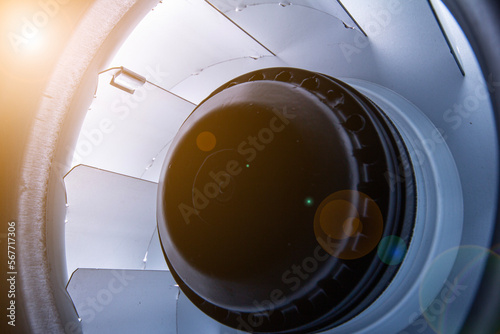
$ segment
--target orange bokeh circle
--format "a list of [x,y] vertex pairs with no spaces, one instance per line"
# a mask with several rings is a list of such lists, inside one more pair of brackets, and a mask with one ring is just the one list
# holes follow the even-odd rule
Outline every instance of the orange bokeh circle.
[[318,242],[326,252],[335,257],[342,259],[358,259],[370,253],[378,244],[382,236],[384,223],[382,214],[379,207],[370,197],[363,193],[352,190],[343,190],[330,195],[324,199],[318,207],[314,219],[314,230],[316,238]]
[[205,131],[200,133],[197,137],[196,142],[197,146],[201,151],[208,152],[214,149],[216,145],[216,138],[214,134],[208,131]]

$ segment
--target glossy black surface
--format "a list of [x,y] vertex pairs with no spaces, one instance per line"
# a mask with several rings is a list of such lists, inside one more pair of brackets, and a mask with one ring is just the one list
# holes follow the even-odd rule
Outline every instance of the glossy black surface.
[[[199,106],[185,122],[171,146],[165,162],[159,190],[159,230],[163,248],[170,267],[183,292],[205,312],[225,324],[248,331],[265,332],[303,331],[330,327],[360,312],[380,294],[392,278],[398,266],[388,266],[377,258],[376,245],[382,236],[399,235],[408,243],[412,230],[414,205],[413,176],[405,150],[395,129],[376,106],[345,84],[319,74],[296,69],[274,68],[251,73],[236,79],[217,90]],[[360,220],[365,223],[364,230],[350,237],[339,238],[326,247],[317,241],[330,237],[317,222],[329,199],[359,213]],[[395,184],[388,182],[387,175],[399,174],[402,165],[408,177]],[[369,205],[380,213],[380,219],[374,216],[373,211],[362,209]]]

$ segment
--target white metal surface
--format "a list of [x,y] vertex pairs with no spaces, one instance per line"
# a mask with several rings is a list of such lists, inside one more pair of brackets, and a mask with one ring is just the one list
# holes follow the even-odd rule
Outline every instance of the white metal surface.
[[[85,166],[78,166],[71,171],[65,179],[67,194],[68,208],[66,228],[66,252],[68,277],[78,268],[133,269],[144,269],[147,263],[144,259],[156,231],[156,185],[157,184]],[[158,252],[158,247],[151,249],[148,258],[155,258],[154,249]],[[158,256],[162,256],[161,250]],[[159,267],[158,263],[155,268]]]
[[72,276],[67,289],[72,298],[82,323],[84,333],[100,334],[119,333],[127,334],[144,333],[154,333],[177,334],[176,326],[177,318],[177,302],[180,292],[169,272],[165,271],[117,270],[93,269],[79,269]]
[[[182,123],[195,107],[195,105],[164,90],[149,81],[137,88],[134,94],[130,94],[109,84],[115,70],[100,74],[98,88],[94,100],[84,122],[75,151],[73,165],[82,164],[138,178],[143,178],[157,183],[159,175],[156,165],[161,165],[168,145]],[[145,75],[148,80],[160,80],[164,74],[160,69],[151,67]]]
[[163,1],[148,15],[143,24],[139,25],[129,37],[112,61],[111,66],[126,66],[139,73],[147,73],[148,68],[160,68],[166,75],[161,82],[154,81],[164,88],[169,89],[190,75],[201,72],[205,67],[231,59],[246,58],[257,58],[271,56],[271,53],[228,20],[206,2],[202,0]]

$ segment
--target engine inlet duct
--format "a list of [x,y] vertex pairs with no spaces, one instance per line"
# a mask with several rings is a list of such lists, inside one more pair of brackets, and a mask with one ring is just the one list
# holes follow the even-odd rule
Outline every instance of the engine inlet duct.
[[[413,170],[408,153],[397,130],[381,109],[363,95],[342,81],[321,74],[293,68],[269,68],[240,76],[219,88],[200,104],[187,119],[174,139],[163,166],[158,194],[158,227],[164,254],[175,280],[188,298],[204,312],[225,325],[249,332],[298,333],[319,331],[334,327],[358,315],[379,297],[394,277],[404,256],[403,250],[380,241],[392,238],[409,244],[414,226],[416,194]],[[387,175],[405,175],[394,183],[388,182]]]

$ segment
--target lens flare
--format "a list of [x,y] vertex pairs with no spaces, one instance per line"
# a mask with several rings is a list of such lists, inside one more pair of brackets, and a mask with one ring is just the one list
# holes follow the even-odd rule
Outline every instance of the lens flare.
[[383,216],[377,204],[368,196],[360,192],[352,190],[343,190],[335,193],[324,199],[318,207],[314,220],[314,230],[317,241],[322,247],[326,251],[333,256],[342,259],[355,259],[360,258],[368,254],[376,247],[382,237],[383,227]]
[[214,134],[208,131],[204,131],[197,136],[196,143],[198,147],[201,151],[208,152],[214,149],[216,145],[216,138]]
[[4,37],[0,41],[0,74],[17,82],[32,83],[42,83],[50,74],[50,70],[57,59],[71,33],[78,23],[70,19],[70,12],[73,6],[57,1],[33,1],[29,3],[25,1],[7,1],[0,4],[0,34]]
[[353,237],[357,234],[361,233],[362,229],[362,224],[360,219],[356,217],[350,217],[345,220],[343,224],[343,230],[345,235],[349,237]]
[[311,197],[307,197],[304,201],[304,205],[307,207],[312,207],[314,204],[314,199]]
[[403,260],[406,254],[407,250],[407,246],[404,240],[399,237],[395,236],[388,236],[384,238],[379,242],[377,253],[381,261],[389,265],[396,265],[400,264]]
[[[420,288],[420,305],[424,317],[435,332],[440,333],[448,333],[457,331],[456,314],[460,313],[460,311],[465,303],[472,298],[476,291],[477,277],[477,273],[485,270],[487,264],[492,264],[500,267],[500,256],[491,250],[477,246],[462,246],[450,249],[437,257],[425,273]],[[443,281],[443,273],[449,273],[448,277]],[[434,283],[438,281],[443,283],[438,286]]]

